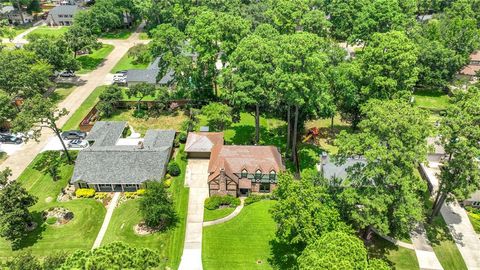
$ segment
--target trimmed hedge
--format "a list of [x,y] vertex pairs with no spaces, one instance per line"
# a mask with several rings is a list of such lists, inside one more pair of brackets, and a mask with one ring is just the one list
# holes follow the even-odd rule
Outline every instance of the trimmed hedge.
[[222,196],[218,195],[214,195],[206,199],[205,204],[205,208],[212,210],[218,209],[220,206],[224,206],[235,207],[239,205],[240,205],[240,199],[234,197],[230,195]]
[[249,205],[262,200],[269,199],[271,198],[271,195],[265,195],[251,194],[245,199],[244,203],[245,207],[247,205]]
[[80,188],[75,191],[75,194],[77,198],[91,198],[95,196],[95,190],[90,188]]

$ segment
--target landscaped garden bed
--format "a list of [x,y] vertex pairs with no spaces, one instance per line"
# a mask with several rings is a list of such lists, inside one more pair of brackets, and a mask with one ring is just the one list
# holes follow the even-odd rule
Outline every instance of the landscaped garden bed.
[[74,213],[65,208],[59,207],[53,207],[46,210],[43,212],[42,216],[46,223],[50,225],[55,225],[57,226],[64,225],[71,221],[74,217]]

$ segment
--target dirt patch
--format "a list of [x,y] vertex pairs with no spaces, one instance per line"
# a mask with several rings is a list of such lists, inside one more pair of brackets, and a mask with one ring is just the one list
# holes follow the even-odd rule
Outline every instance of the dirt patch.
[[52,225],[57,225],[57,226],[66,224],[71,221],[74,217],[74,216],[73,212],[72,212],[67,209],[59,207],[54,207],[44,211],[42,215],[43,219],[47,224]]
[[47,197],[45,200],[46,203],[48,203],[52,202],[53,198],[51,197]]
[[135,234],[140,235],[147,235],[152,234],[160,230],[157,228],[153,228],[149,227],[143,222],[140,223],[135,225],[133,229],[134,229]]

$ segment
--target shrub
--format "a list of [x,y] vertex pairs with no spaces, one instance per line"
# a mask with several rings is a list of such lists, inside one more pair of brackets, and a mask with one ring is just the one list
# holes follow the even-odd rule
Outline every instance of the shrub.
[[226,206],[235,207],[239,205],[241,200],[230,195],[222,196],[218,195],[214,195],[206,199],[205,204],[205,208],[212,210],[218,209],[221,206]]
[[55,217],[50,217],[48,218],[47,218],[45,222],[50,225],[52,225],[56,223],[57,222],[57,218]]
[[184,143],[186,142],[187,138],[187,133],[185,132],[180,132],[178,136],[178,138],[179,142]]
[[90,188],[80,188],[75,191],[75,194],[77,198],[91,198],[95,196],[95,190]]
[[144,189],[138,189],[136,192],[138,196],[143,196],[144,195],[146,190]]
[[244,204],[247,205],[252,204],[259,201],[266,199],[270,199],[271,197],[270,195],[266,195],[250,194],[245,200]]
[[138,118],[146,118],[147,114],[147,112],[145,110],[141,109],[135,109],[133,112],[133,117]]
[[181,173],[179,165],[174,161],[173,161],[168,164],[168,173],[173,176],[177,176]]
[[128,199],[132,199],[137,197],[137,196],[136,192],[126,192],[124,193],[126,198]]
[[98,200],[102,200],[106,198],[107,197],[107,193],[105,192],[98,192],[97,194],[96,192],[94,198]]
[[168,188],[171,186],[172,180],[171,179],[167,179],[163,182],[165,187]]

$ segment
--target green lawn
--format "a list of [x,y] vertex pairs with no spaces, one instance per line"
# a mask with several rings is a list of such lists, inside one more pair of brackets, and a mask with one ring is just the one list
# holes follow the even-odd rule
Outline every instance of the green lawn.
[[180,220],[176,227],[165,232],[144,236],[139,236],[134,233],[133,229],[134,225],[138,224],[142,219],[138,209],[139,202],[138,199],[125,202],[118,207],[114,212],[110,223],[104,238],[102,244],[106,244],[115,241],[123,241],[134,246],[158,249],[162,256],[161,260],[164,264],[162,268],[168,267],[175,270],[179,265],[183,249],[185,234],[186,218],[188,206],[188,188],[184,188],[184,181],[186,165],[186,159],[183,151],[184,145],[182,145],[181,152],[177,155],[176,160],[180,166],[182,174],[174,178],[170,189],[174,198],[175,207],[179,216]]
[[137,118],[133,116],[133,110],[126,110],[118,110],[115,114],[108,118],[102,117],[101,121],[127,121],[133,128],[137,133],[145,134],[147,130],[152,129],[169,129],[180,130],[184,121],[188,119],[188,118],[183,111],[177,111],[173,113],[164,114],[156,117],[141,118]]
[[102,44],[101,48],[97,50],[94,50],[91,54],[79,56],[77,59],[79,61],[81,68],[77,73],[80,74],[84,74],[96,69],[104,60],[111,52],[114,48],[114,46],[112,45],[106,44]]
[[113,30],[115,31],[101,33],[99,36],[99,38],[104,39],[128,39],[135,30],[136,30],[137,26],[138,25],[135,25],[130,28],[125,28],[119,29]]
[[98,101],[99,96],[106,87],[107,86],[100,86],[95,89],[89,96],[81,105],[70,117],[67,122],[63,125],[62,130],[66,130],[77,129],[79,125],[83,119],[87,114],[95,105]]
[[[138,101],[139,98],[134,96],[130,97],[126,94],[126,88],[122,88],[122,100],[127,101]],[[146,96],[141,100],[144,101],[154,101],[156,99],[156,95],[154,96]],[[159,89],[157,92],[157,94],[159,90],[160,91]]]
[[419,269],[417,258],[414,250],[399,247],[376,235],[373,238],[373,243],[368,246],[369,256],[373,258],[379,258],[385,260],[393,269],[400,270],[408,270]]
[[6,152],[0,152],[0,164],[3,163],[4,160],[7,159],[8,156]]
[[480,214],[477,214],[467,211],[468,216],[470,221],[471,222],[474,229],[477,234],[480,234]]
[[[33,26],[31,24],[27,24],[27,25],[12,26],[8,27],[10,29],[8,30],[13,30],[12,35],[13,33],[13,37],[15,37],[19,35],[29,29],[29,28]],[[5,32],[4,34],[3,32],[1,33],[0,34],[0,38],[8,38],[8,37]]]
[[58,103],[64,100],[75,90],[76,86],[76,85],[69,83],[57,83],[57,87],[54,92],[50,95],[50,97],[54,102]]
[[434,111],[440,111],[446,109],[449,103],[449,99],[448,95],[441,91],[437,90],[419,90],[414,93],[415,104],[420,107],[426,109]]
[[[334,141],[336,137],[342,130],[351,131],[349,123],[342,121],[340,115],[335,115],[333,123],[333,129],[331,123],[331,119],[322,119],[312,120],[305,123],[305,129],[306,127],[305,135],[308,130],[315,127],[319,129],[318,143],[321,148],[329,153],[335,154],[338,150],[338,147],[334,145]],[[302,139],[306,139],[303,136]]]
[[275,201],[268,200],[264,200],[244,207],[238,216],[228,222],[204,228],[203,233],[203,245],[202,256],[203,266],[205,270],[224,269],[272,269],[268,262],[271,255],[270,242],[274,237],[276,224],[271,217],[269,210],[275,203]]
[[134,60],[132,57],[129,57],[128,52],[119,60],[119,61],[112,70],[111,73],[115,73],[122,70],[137,69],[145,69],[147,68],[149,64],[145,64],[139,63],[141,64],[135,64],[131,62]]
[[[77,249],[83,249],[87,250],[91,248],[102,223],[106,210],[102,204],[92,199],[78,199],[67,202],[56,202],[56,198],[62,188],[66,186],[73,172],[73,165],[63,165],[60,169],[60,177],[56,182],[47,174],[33,169],[33,165],[37,158],[25,170],[17,180],[32,194],[38,197],[38,202],[30,209],[33,213],[35,221],[39,226],[26,237],[20,244],[20,250],[31,250],[33,254],[40,256],[45,256],[54,252],[63,251],[70,253]],[[63,207],[68,209],[74,213],[74,219],[67,224],[60,226],[51,226],[44,223],[40,213],[51,207]],[[6,241],[0,238],[0,258],[10,257],[18,251],[12,251],[10,244]]]
[[205,208],[204,211],[204,221],[210,221],[222,218],[227,216],[232,213],[235,209],[236,208],[231,207],[227,207],[225,208],[221,208],[213,210],[210,210]]
[[27,37],[34,34],[48,35],[53,37],[57,37],[67,32],[68,28],[67,26],[57,27],[41,26],[39,27],[28,34]]
[[437,257],[445,270],[458,270],[467,269],[462,257],[454,241],[442,216],[440,215],[433,220],[432,224],[424,224],[427,231],[427,236],[431,243]]

